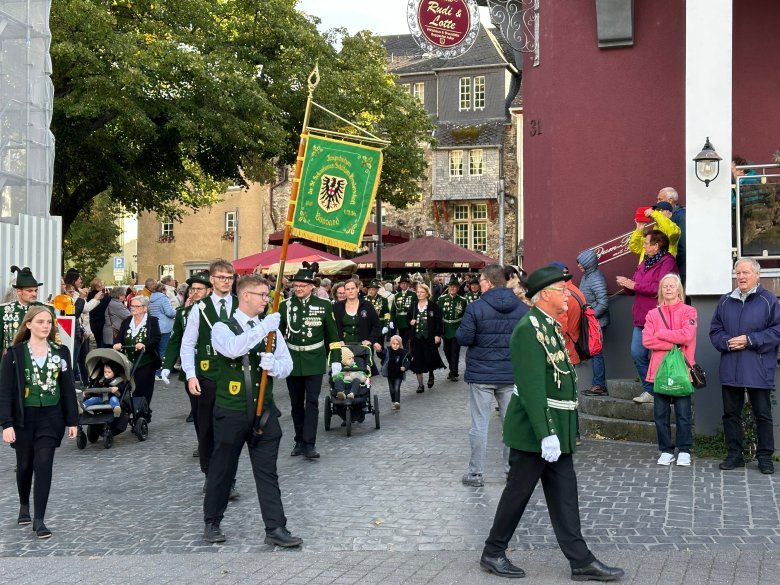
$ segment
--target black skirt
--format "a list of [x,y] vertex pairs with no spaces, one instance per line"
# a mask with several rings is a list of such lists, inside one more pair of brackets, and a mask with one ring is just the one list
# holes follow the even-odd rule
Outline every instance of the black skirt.
[[418,338],[412,334],[410,346],[410,368],[412,372],[419,374],[427,372],[431,372],[437,369],[441,369],[446,367],[441,357],[433,338]]

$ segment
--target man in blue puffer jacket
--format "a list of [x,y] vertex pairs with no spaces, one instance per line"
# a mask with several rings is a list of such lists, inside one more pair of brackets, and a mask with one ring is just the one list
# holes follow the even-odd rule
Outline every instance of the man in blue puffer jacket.
[[772,409],[770,393],[774,388],[775,370],[780,339],[780,308],[777,297],[759,284],[761,266],[756,260],[742,258],[735,263],[735,275],[737,287],[734,291],[721,297],[711,322],[710,337],[712,344],[721,354],[719,373],[722,389],[724,434],[728,453],[727,458],[719,464],[720,470],[731,470],[745,465],[742,453],[743,444],[742,415],[745,391],[749,395],[757,430],[757,456],[759,470],[766,475],[774,473],[772,458],[774,447]]
[[[467,348],[464,380],[470,385],[471,426],[470,435],[471,455],[468,472],[462,478],[462,484],[477,487],[484,485],[483,475],[488,428],[494,396],[498,403],[502,422],[514,388],[514,379],[510,357],[509,344],[513,329],[529,309],[506,284],[504,269],[498,265],[488,265],[480,271],[479,282],[482,297],[468,305],[456,334],[458,345]],[[508,449],[505,445],[503,458],[505,470],[508,470]]]

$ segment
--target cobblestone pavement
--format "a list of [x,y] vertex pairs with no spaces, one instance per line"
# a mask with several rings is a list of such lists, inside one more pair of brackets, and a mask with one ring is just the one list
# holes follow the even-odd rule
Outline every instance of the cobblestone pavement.
[[[110,451],[97,443],[80,452],[72,441],[65,441],[55,457],[55,476],[46,519],[55,537],[39,543],[28,528],[15,526],[17,508],[13,449],[0,447],[0,583],[131,583],[140,578],[154,583],[223,582],[241,582],[252,572],[256,583],[461,583],[488,580],[476,563],[505,480],[500,465],[500,423],[497,413],[491,424],[485,487],[469,488],[459,482],[468,464],[468,388],[464,382],[445,382],[441,373],[435,387],[418,396],[412,379],[405,381],[401,411],[390,411],[386,381],[378,376],[375,389],[380,399],[381,429],[375,429],[372,418],[354,427],[351,438],[339,426],[326,433],[320,424],[318,448],[323,457],[316,461],[289,457],[293,434],[284,382],[277,384],[276,395],[285,434],[279,460],[280,482],[289,528],[306,542],[300,551],[282,551],[263,544],[263,528],[247,457],[242,457],[237,481],[243,498],[230,506],[222,525],[228,540],[223,546],[202,542],[202,476],[192,452],[195,445],[193,426],[185,422],[186,401],[181,383],[157,384],[149,439],[141,444],[129,431],[117,437]],[[626,567],[628,583],[776,583],[780,559],[779,476],[762,476],[753,464],[742,470],[721,473],[715,460],[695,460],[691,468],[657,466],[655,446],[587,440],[576,456],[584,536],[600,559]],[[510,556],[540,583],[568,581],[567,564],[557,547],[540,489],[533,497],[511,544]]]

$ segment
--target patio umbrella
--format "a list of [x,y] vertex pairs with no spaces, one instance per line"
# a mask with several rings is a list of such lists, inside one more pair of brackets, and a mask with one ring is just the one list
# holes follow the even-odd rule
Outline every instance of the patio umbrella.
[[[234,268],[237,274],[248,274],[253,272],[256,267],[260,266],[264,269],[280,261],[282,248],[276,248],[235,260],[233,263]],[[337,260],[342,260],[338,256],[297,243],[293,243],[288,246],[287,255],[287,260],[291,262],[301,262],[305,261],[312,262],[319,262]]]
[[[474,251],[464,248],[446,240],[433,236],[426,236],[404,243],[382,249],[382,268],[392,270],[432,269],[437,270],[467,271],[476,270],[490,264],[497,264],[496,260]],[[376,269],[376,251],[352,259],[358,266],[358,270],[371,269]]]
[[[382,225],[382,239],[384,243],[389,243],[394,244],[407,242],[412,238],[410,234],[401,230]],[[279,230],[269,235],[268,240],[269,245],[282,245],[284,230]],[[377,235],[377,224],[373,222],[367,222],[364,234],[364,239]],[[298,238],[295,236],[291,236],[290,241],[309,241],[302,238]]]

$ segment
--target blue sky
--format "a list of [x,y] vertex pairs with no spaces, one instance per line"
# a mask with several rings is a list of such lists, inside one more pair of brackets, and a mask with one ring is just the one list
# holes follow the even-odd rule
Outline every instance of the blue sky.
[[[322,21],[319,29],[324,30],[340,26],[346,27],[351,34],[361,30],[367,29],[379,35],[408,34],[409,32],[406,22],[407,0],[299,0],[298,9],[306,13],[319,17]],[[481,16],[484,23],[489,20],[483,7]]]

